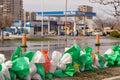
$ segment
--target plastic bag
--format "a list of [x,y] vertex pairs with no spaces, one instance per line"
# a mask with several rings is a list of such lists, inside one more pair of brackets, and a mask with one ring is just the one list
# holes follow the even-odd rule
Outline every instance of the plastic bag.
[[37,63],[35,63],[37,69],[37,73],[41,76],[43,80],[45,79],[45,73],[44,68],[41,64]]
[[9,69],[9,73],[10,73],[11,80],[16,80],[16,74],[12,71]]
[[39,74],[35,74],[32,78],[34,80],[42,80],[41,76]]
[[71,63],[72,63],[72,58],[70,54],[68,53],[67,53],[63,55],[59,62],[57,66],[59,66],[57,67],[63,70],[66,68],[66,64]]
[[28,75],[23,78],[25,80],[31,80],[31,75]]
[[9,79],[10,79],[10,75],[8,70],[12,65],[11,61],[7,61],[7,62],[1,64],[2,66],[1,72]]
[[78,61],[76,60],[78,59],[80,55],[80,51],[81,49],[78,44],[75,44],[73,45],[65,51],[65,54],[68,53],[72,56],[72,60],[74,61]]
[[21,55],[21,48],[19,47],[17,47],[12,54],[11,58],[9,59],[12,61],[20,57]]
[[0,72],[0,80],[4,80],[4,77],[2,72]]
[[[95,59],[91,56],[92,50],[92,48],[88,46],[86,46],[83,51],[85,52],[81,54],[80,53],[79,62],[77,61],[78,62],[80,66],[79,69],[81,71],[83,71],[86,70],[84,71],[89,70],[97,70],[95,69],[97,68],[92,65],[94,60]],[[95,58],[95,55],[94,56]]]
[[29,73],[32,77],[37,71],[37,69],[35,65],[36,64],[31,63],[29,65]]
[[36,52],[31,51],[27,51],[23,53],[21,57],[26,57],[30,60],[28,61],[31,61],[35,53]]
[[53,61],[50,62],[50,67],[49,72],[54,73],[57,67],[57,63]]
[[63,53],[57,52],[59,51],[54,51],[52,54],[52,60],[50,62],[50,67],[49,72],[54,73],[57,67],[57,65],[62,54]]
[[53,75],[56,77],[63,77],[68,76],[62,72],[64,71],[60,69],[57,69],[54,73]]
[[48,50],[41,50],[42,54],[43,53],[45,61],[44,63],[41,63],[44,68],[46,74],[47,73],[49,72],[50,64],[50,60],[47,54],[48,52]]
[[0,64],[4,63],[6,59],[4,55],[0,53]]
[[12,71],[15,73],[16,73],[17,77],[21,79],[25,76],[27,76],[29,73],[29,59],[25,57],[20,57],[22,58],[19,58],[13,61],[12,62],[13,65],[12,66],[10,69]]
[[52,56],[52,61],[56,61],[54,62],[58,63],[60,58],[62,55],[63,54],[57,51],[53,51]]
[[37,51],[34,55],[31,61],[33,63],[45,63],[45,59],[43,54],[41,53],[43,52]]
[[72,64],[67,64],[66,68],[67,69],[63,70],[64,74],[66,74],[68,76],[73,76],[76,70]]

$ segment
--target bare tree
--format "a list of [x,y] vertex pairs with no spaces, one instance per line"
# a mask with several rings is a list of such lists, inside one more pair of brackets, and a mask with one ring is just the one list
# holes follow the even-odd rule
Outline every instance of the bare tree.
[[115,28],[119,30],[120,30],[120,24],[119,26],[120,22],[120,18],[119,20],[120,14],[120,0],[88,0],[93,3],[98,3],[105,6],[109,6],[109,9],[106,10],[110,10],[106,13],[108,13],[116,18],[116,22],[117,21],[115,26],[113,27]]
[[4,28],[9,27],[12,25],[12,16],[8,14],[6,15],[0,16],[0,28],[2,32],[2,36],[1,39],[3,42],[4,38],[4,34],[3,36],[4,32]]

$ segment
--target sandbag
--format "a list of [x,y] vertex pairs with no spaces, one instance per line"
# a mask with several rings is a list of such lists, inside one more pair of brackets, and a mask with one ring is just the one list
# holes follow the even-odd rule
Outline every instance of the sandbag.
[[35,65],[37,69],[37,73],[41,76],[43,80],[45,79],[45,72],[44,68],[41,64],[37,63],[35,63]]
[[13,51],[11,58],[9,59],[12,61],[20,57],[21,55],[21,49],[22,48],[18,47]]
[[26,57],[30,60],[28,61],[31,61],[35,53],[34,51],[27,51],[23,53],[21,57]]
[[35,80],[42,80],[41,76],[40,75],[36,73],[33,77],[32,75],[32,79]]
[[44,68],[46,74],[47,73],[49,72],[50,64],[50,60],[47,54],[48,52],[48,50],[41,50],[41,51],[44,56],[45,62],[43,63],[41,63]]
[[7,62],[1,64],[2,66],[1,72],[4,74],[2,75],[4,75],[9,79],[11,79],[10,76],[8,69],[11,68],[12,64],[12,62],[11,61],[7,61]]
[[52,59],[51,60],[56,62],[57,63],[62,55],[63,54],[57,51],[53,51],[52,55]]
[[64,54],[57,65],[58,67],[59,68],[63,70],[66,68],[66,64],[71,63],[72,63],[72,58],[70,54],[69,53],[65,53],[67,54]]
[[28,75],[29,73],[29,59],[25,57],[21,57],[21,58],[16,59],[13,61],[12,62],[13,65],[12,66],[10,69],[12,71],[16,74],[18,78],[22,79],[23,77]]
[[4,55],[5,54],[1,54],[0,52],[0,64],[4,63],[6,59]]
[[0,80],[5,80],[2,72],[0,72]]
[[57,65],[62,54],[63,53],[61,53],[57,51],[53,51],[52,56],[52,58],[50,62],[50,67],[49,72],[54,73],[57,67]]
[[50,67],[49,72],[54,73],[57,67],[57,63],[53,61],[50,61]]
[[31,61],[33,63],[45,63],[45,59],[43,54],[41,53],[43,52],[37,51],[34,55]]
[[69,53],[71,55],[72,59],[72,61],[77,61],[77,59],[79,59],[81,49],[78,44],[75,44],[73,45],[64,52],[64,54]]

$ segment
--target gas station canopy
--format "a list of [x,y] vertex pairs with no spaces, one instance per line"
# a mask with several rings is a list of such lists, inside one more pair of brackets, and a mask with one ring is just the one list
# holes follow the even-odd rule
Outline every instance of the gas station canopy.
[[[96,13],[94,12],[88,12],[74,11],[66,11],[66,15],[69,17],[76,16],[96,16]],[[43,12],[43,15],[46,16],[60,17],[64,17],[65,15],[65,11],[50,11],[46,12]],[[42,12],[37,12],[37,14],[36,12],[37,16],[41,16],[42,14]]]

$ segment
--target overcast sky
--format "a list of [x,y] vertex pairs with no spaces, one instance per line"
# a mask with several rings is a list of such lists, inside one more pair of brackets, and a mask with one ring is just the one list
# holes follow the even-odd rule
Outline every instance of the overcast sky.
[[[47,11],[53,11],[58,10],[56,11],[63,10],[64,12],[65,8],[65,0],[44,0],[44,10]],[[97,10],[98,10],[100,6],[97,5],[99,4],[93,4],[91,3],[87,0],[66,0],[68,1],[67,5],[68,3],[68,10],[77,10],[78,6],[81,5],[89,5],[95,8],[93,8],[95,12]],[[26,11],[41,11],[41,6],[42,0],[23,0],[23,5],[25,6],[23,6]]]
[[[97,13],[97,15],[98,15],[102,17],[106,16],[107,15],[103,14],[104,7],[102,5],[90,3],[89,0],[66,0],[69,2],[67,3],[68,7],[67,9],[68,11],[72,10],[70,11],[77,10],[78,6],[81,5],[88,5],[93,7],[93,11]],[[65,0],[44,0],[44,11],[65,11]],[[36,11],[34,12],[42,11],[42,7],[41,9],[42,6],[41,5],[43,0],[23,0],[23,7],[25,10],[26,11]]]

